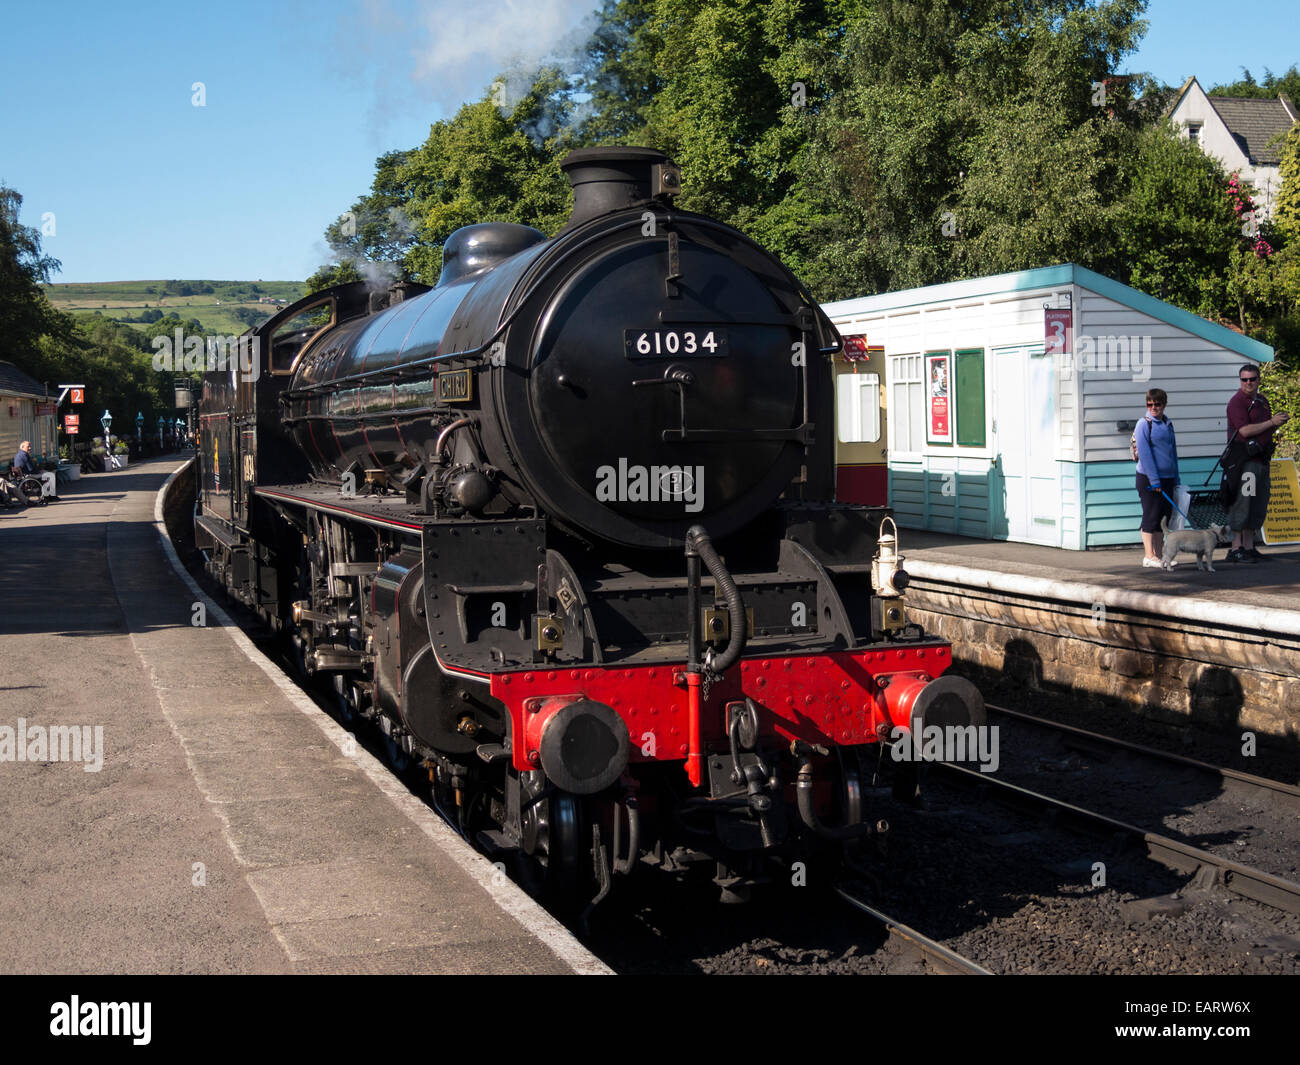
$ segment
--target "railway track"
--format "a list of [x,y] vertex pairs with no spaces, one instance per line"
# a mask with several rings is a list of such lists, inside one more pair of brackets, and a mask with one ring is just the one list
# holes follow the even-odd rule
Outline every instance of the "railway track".
[[843,885],[836,885],[833,890],[840,899],[858,911],[865,914],[884,930],[891,941],[904,944],[918,956],[926,967],[937,974],[954,975],[994,975],[990,970],[923,934],[903,922],[868,904]]
[[1149,835],[1157,849],[1165,839],[1181,846],[1180,871],[1193,854],[1228,872],[1235,866],[1251,867],[1286,882],[1300,882],[1300,787],[1067,725],[1042,720],[1000,707],[989,707],[991,720],[999,722],[1002,756],[996,779],[1098,813]]
[[1219,883],[1232,893],[1292,914],[1300,913],[1300,884],[1215,854],[1107,815],[959,766],[938,763],[936,767],[947,779],[962,782],[968,787],[991,795],[1001,802],[1038,815],[1049,815],[1057,825],[1065,825],[1102,838],[1121,837],[1141,843],[1149,857],[1175,872],[1197,876],[1200,884]]
[[1226,786],[1230,784],[1255,791],[1300,814],[1300,786],[1215,765],[1163,750],[1042,718],[1001,706],[986,704],[986,711],[1012,719],[1022,725],[1059,735],[1065,745],[1082,751],[1116,752],[1198,772],[1216,778]]

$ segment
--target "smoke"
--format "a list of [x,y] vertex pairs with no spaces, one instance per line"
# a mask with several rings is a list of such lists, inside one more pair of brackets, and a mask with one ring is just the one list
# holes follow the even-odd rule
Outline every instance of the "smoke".
[[383,128],[395,116],[425,111],[434,103],[443,117],[451,117],[464,103],[480,99],[493,90],[494,82],[504,82],[504,99],[496,92],[493,100],[500,106],[513,107],[532,86],[533,76],[542,66],[555,65],[567,74],[579,69],[587,40],[599,23],[595,0],[494,0],[478,5],[461,0],[367,0],[338,24],[333,63],[344,77],[363,80],[372,95],[371,115],[374,127]]
[[397,263],[387,262],[377,262],[358,258],[354,258],[352,262],[365,281],[370,291],[385,291],[400,278],[400,268]]
[[556,65],[566,72],[574,70],[583,46],[598,21],[591,0],[500,0],[484,5],[437,3],[429,6],[422,19],[423,39],[414,54],[413,78],[417,84],[428,86],[434,98],[450,112],[466,101],[480,97],[499,77],[505,83],[505,105],[516,103],[532,86],[532,76],[542,65]]
[[370,292],[382,292],[401,279],[402,270],[399,262],[369,260],[351,249],[343,246],[330,247],[318,241],[313,247],[312,255],[319,267],[345,263],[352,265],[366,284]]

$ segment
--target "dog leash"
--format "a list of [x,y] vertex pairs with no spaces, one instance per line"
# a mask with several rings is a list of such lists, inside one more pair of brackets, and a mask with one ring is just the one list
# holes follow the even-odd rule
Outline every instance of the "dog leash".
[[1191,524],[1192,520],[1189,515],[1180,508],[1177,505],[1163,489],[1161,489],[1162,496],[1170,503],[1172,507],[1180,513],[1189,524],[1189,527],[1194,528]]

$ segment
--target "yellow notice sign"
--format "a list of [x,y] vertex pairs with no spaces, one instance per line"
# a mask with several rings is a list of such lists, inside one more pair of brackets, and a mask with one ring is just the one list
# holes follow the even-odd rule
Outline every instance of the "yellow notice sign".
[[1300,484],[1297,479],[1296,464],[1294,460],[1275,460],[1270,462],[1270,483],[1271,487],[1268,510],[1263,528],[1263,539],[1266,544],[1293,543],[1300,542]]

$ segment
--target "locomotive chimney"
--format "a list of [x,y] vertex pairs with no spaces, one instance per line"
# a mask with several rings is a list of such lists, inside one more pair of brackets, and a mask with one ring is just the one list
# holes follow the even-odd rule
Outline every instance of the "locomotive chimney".
[[655,200],[667,201],[680,192],[680,171],[666,154],[651,148],[614,146],[610,147],[581,149],[570,152],[561,164],[574,189],[574,207],[566,228],[571,228],[595,217],[625,208],[646,205]]

